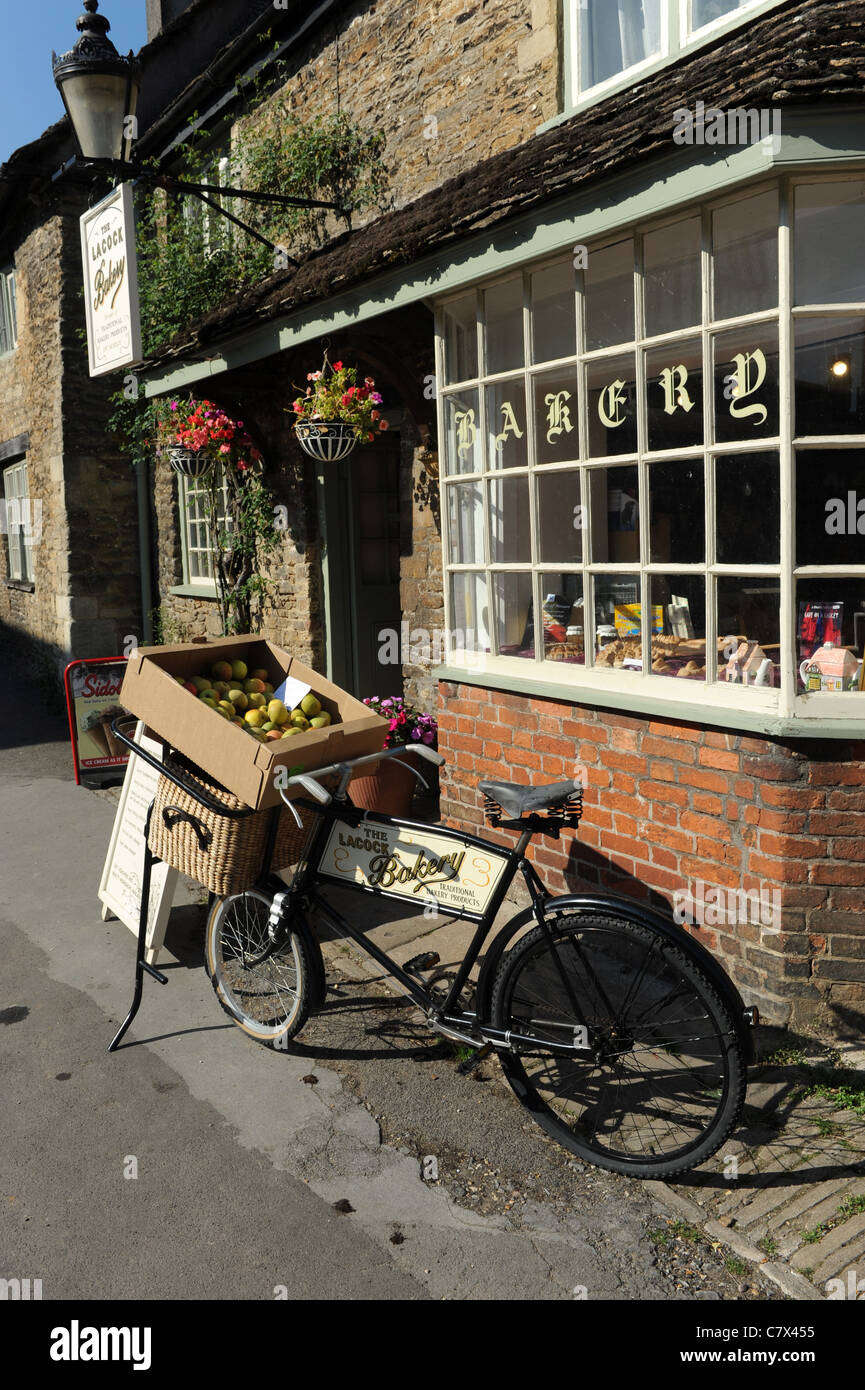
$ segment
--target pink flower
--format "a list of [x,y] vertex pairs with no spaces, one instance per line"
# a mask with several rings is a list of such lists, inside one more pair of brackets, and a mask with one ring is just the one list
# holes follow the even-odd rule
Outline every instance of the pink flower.
[[224,455],[230,453],[230,446],[227,444],[222,444],[219,449],[219,454]]

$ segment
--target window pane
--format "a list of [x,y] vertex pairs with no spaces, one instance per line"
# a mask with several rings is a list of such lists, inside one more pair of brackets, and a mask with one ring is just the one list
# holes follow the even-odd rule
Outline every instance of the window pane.
[[652,575],[650,582],[650,596],[652,611],[652,672],[657,675],[702,681],[706,681],[705,578],[701,575]]
[[775,325],[754,325],[716,336],[714,340],[714,386],[715,438],[718,443],[774,436],[779,433],[778,333]]
[[589,484],[591,491],[592,539],[592,561],[598,563],[613,562],[638,562],[640,557],[638,473],[635,464],[623,467],[592,469],[589,475]]
[[712,217],[713,257],[713,302],[715,319],[724,319],[775,307],[778,303],[778,194],[773,191],[735,202],[714,211]]
[[523,305],[523,283],[520,277],[496,286],[486,291],[484,297],[486,358],[486,373],[493,374],[524,366]]
[[[860,565],[865,563],[865,450],[802,450],[797,452],[796,471],[797,542],[796,559],[797,565]],[[865,597],[865,578],[859,584]]]
[[535,418],[535,457],[538,464],[568,461],[579,457],[579,440],[576,368],[557,372],[540,374],[534,380]]
[[583,0],[578,10],[580,24],[580,83],[584,91],[660,52],[661,0]]
[[451,576],[451,592],[449,646],[453,652],[490,652],[489,626],[489,615],[486,576],[481,573],[456,573]]
[[634,293],[634,247],[632,237],[611,246],[589,251],[587,265],[584,275],[585,293],[586,346],[589,351],[634,341],[635,336]]
[[613,358],[605,358],[589,363],[587,370],[587,380],[589,419],[589,454],[594,458],[636,452],[637,438],[635,357],[632,353]]
[[778,563],[780,559],[780,478],[778,453],[771,452],[716,457],[715,467],[717,559],[720,564],[765,564]]
[[[799,695],[814,690],[842,694],[857,682],[865,641],[865,585],[862,580],[823,578],[803,580],[797,584],[796,631],[797,686]],[[825,644],[831,642],[836,651],[826,651]]]
[[446,397],[444,408],[446,436],[445,447],[446,474],[473,473],[482,470],[479,406],[479,394],[477,389]]
[[699,338],[650,350],[646,355],[648,434],[648,445],[651,450],[679,448],[703,443],[703,392],[702,343]]
[[696,29],[708,24],[722,17],[753,5],[757,0],[692,0],[692,29]]
[[486,398],[487,424],[487,465],[489,469],[527,466],[528,461],[526,419],[525,390],[523,379],[519,378],[487,387]]
[[463,564],[484,563],[483,540],[483,499],[480,481],[466,484],[449,485],[446,490],[448,519],[448,558],[450,563]]
[[644,240],[645,336],[654,336],[701,323],[701,222],[699,218],[691,218],[645,235]]
[[572,261],[568,260],[536,272],[531,279],[533,348],[533,360],[537,363],[573,356],[576,352],[575,274]]
[[705,560],[705,502],[704,467],[702,459],[652,463],[650,470],[651,561],[655,563],[672,561],[679,564],[700,563]]
[[853,180],[800,186],[795,189],[795,302],[799,305],[865,301],[865,266],[861,252],[865,236],[865,180]]
[[634,616],[639,621],[640,584],[638,575],[597,575],[593,577],[596,645],[594,664],[598,670],[641,670],[641,640],[639,634],[633,636]]
[[531,562],[529,495],[529,477],[519,476],[492,481],[488,484],[489,493],[490,557],[492,563],[510,564]]
[[445,376],[447,384],[476,378],[478,374],[477,353],[476,296],[471,293],[446,306],[444,313]]
[[534,655],[532,584],[531,574],[496,574],[492,576],[496,619],[496,630],[499,654],[532,659]]
[[865,353],[865,319],[848,317],[799,320],[796,324],[795,378],[796,436],[842,433],[865,433],[865,398],[863,372]]
[[723,577],[717,580],[717,611],[719,642],[719,678],[728,683],[773,686],[780,685],[778,668],[780,633],[780,580],[771,578]]
[[583,606],[583,584],[582,575],[545,573],[541,581],[545,591],[544,612],[544,659],[575,664],[585,664]]
[[539,558],[542,563],[581,562],[583,554],[583,509],[581,505],[580,480],[579,473],[575,471],[535,474],[539,523]]

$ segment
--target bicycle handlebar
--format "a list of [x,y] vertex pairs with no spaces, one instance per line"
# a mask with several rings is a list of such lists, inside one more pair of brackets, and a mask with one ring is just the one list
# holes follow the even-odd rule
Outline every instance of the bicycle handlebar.
[[[294,785],[301,785],[323,805],[329,805],[334,796],[317,782],[317,778],[337,775],[345,777],[352,769],[390,757],[398,757],[412,751],[438,767],[446,761],[443,755],[423,744],[407,744],[339,763],[297,774],[288,780],[285,787],[278,788],[284,803],[292,812],[300,826],[300,819],[285,792]],[[406,763],[407,767],[425,788],[429,785],[416,769]]]

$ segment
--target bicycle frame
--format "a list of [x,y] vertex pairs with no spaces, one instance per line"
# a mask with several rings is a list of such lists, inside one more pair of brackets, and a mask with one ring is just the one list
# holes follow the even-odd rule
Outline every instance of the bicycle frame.
[[[552,900],[536,871],[525,856],[533,835],[546,826],[541,817],[525,818],[518,843],[511,849],[466,832],[360,810],[347,801],[334,800],[327,806],[314,806],[322,818],[314,831],[302,865],[291,887],[280,895],[281,928],[273,933],[273,949],[277,949],[290,929],[293,911],[313,908],[342,935],[350,938],[381,966],[430,1017],[443,1032],[451,1032],[465,1042],[479,1046],[486,1042],[499,1047],[542,1045],[548,1049],[559,1045],[527,1035],[518,1036],[493,1028],[487,1017],[456,1007],[457,1001],[492,930],[498,913],[518,872],[523,876],[532,899],[532,912],[538,925],[551,936],[542,907]],[[422,983],[354,926],[326,899],[326,889],[335,877],[322,867],[333,830],[341,824],[352,829],[369,826],[430,835],[439,830],[449,842],[491,853],[504,864],[483,912],[456,910],[436,901],[436,910],[452,920],[469,920],[478,925],[444,1001],[437,1001]],[[563,1053],[591,1050],[586,1027],[576,1024],[571,1031],[574,1040],[560,1045]],[[365,883],[339,879],[342,887],[351,891],[383,897],[405,897]],[[578,1019],[580,1010],[564,970],[560,968],[562,980]],[[554,959],[559,959],[551,939]],[[298,803],[312,808],[313,802]],[[474,1036],[465,1035],[466,1027]]]

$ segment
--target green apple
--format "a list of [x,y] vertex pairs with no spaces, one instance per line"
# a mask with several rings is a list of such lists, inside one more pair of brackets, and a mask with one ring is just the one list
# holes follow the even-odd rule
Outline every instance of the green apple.
[[244,718],[247,725],[252,728],[259,728],[265,721],[265,717],[262,711],[258,709],[250,709],[245,713]]
[[243,687],[244,692],[248,695],[253,694],[260,694],[264,693],[264,684],[260,678],[250,678],[245,681]]
[[199,692],[212,688],[210,679],[200,676],[194,676],[190,678],[192,683],[194,684]]
[[308,693],[301,701],[299,707],[303,714],[309,718],[317,716],[321,713],[321,703],[312,693]]
[[301,733],[302,731],[296,726],[292,725],[282,731],[281,736],[282,739],[288,738]]
[[275,724],[282,725],[286,724],[289,719],[289,713],[282,701],[277,699],[272,699],[268,704],[267,709],[268,719]]
[[248,707],[264,709],[267,705],[267,697],[263,694],[254,693],[247,696],[248,703]]
[[234,660],[231,664],[231,676],[237,680],[242,682],[248,675],[248,669],[245,663],[241,660]]
[[241,689],[229,689],[227,698],[235,707],[241,711],[247,710],[249,704],[248,697]]
[[310,721],[310,726],[313,728],[323,728],[329,726],[331,723],[331,717],[326,711],[321,714],[313,717]]

